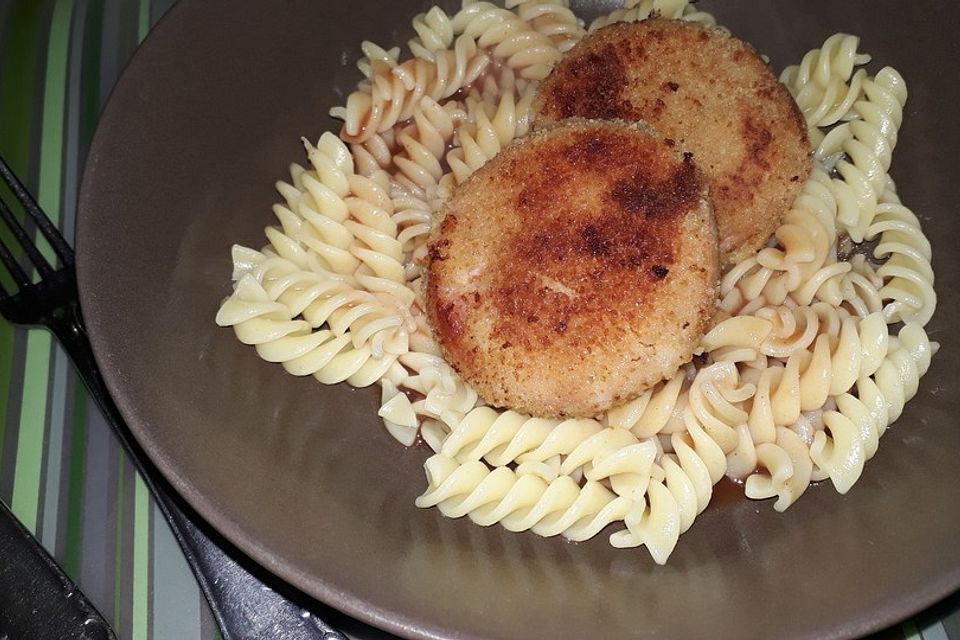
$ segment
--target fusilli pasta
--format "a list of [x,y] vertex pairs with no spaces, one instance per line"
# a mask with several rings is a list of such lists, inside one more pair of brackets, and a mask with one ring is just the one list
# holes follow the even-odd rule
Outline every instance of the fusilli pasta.
[[[588,31],[563,0],[507,0],[505,8],[483,1],[467,0],[452,14],[435,7],[413,18],[409,55],[364,41],[359,67],[364,79],[332,115],[344,121],[340,136],[325,132],[315,145],[303,140],[308,166],[290,165],[290,179],[275,184],[283,201],[272,208],[280,226],[267,227],[265,249],[233,248],[234,290],[218,309],[217,324],[232,327],[239,339],[295,375],[314,375],[324,384],[381,385],[380,416],[389,434],[408,447],[421,440],[434,451],[426,463],[427,488],[416,504],[482,524],[583,541],[613,524],[609,542],[616,547],[644,546],[662,564],[710,500],[714,485],[725,475],[742,484],[749,499],[775,498],[774,509],[784,511],[815,482],[829,479],[838,492],[847,493],[877,450],[880,438],[915,393],[937,347],[923,330],[937,307],[930,244],[915,213],[901,203],[889,173],[907,94],[903,78],[889,66],[870,76],[856,36],[837,33],[780,75],[803,113],[813,141],[814,169],[768,246],[726,271],[720,284],[717,315],[693,362],[637,397],[593,419],[545,419],[488,407],[445,361],[425,319],[421,274],[428,238],[449,193],[507,145],[527,133],[537,84]],[[714,25],[714,19],[685,0],[630,0],[588,26],[591,31],[615,21],[637,21],[653,15]]]

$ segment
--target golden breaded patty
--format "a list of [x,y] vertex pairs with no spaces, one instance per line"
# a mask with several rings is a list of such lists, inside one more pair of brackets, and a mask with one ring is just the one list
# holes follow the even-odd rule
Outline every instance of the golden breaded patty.
[[448,360],[489,404],[542,416],[592,417],[670,376],[690,358],[714,311],[719,268],[716,229],[703,178],[691,159],[635,125],[574,119],[541,130],[510,145],[461,185],[445,205],[442,221],[429,244],[426,293],[428,318]]
[[697,164],[707,177],[720,235],[722,262],[729,266],[757,251],[778,226],[811,171],[810,148],[805,122],[792,97],[752,47],[721,29],[677,20],[651,19],[635,23],[618,23],[599,29],[570,50],[540,87],[535,106],[538,126],[571,117],[644,121],[669,140],[692,153]]

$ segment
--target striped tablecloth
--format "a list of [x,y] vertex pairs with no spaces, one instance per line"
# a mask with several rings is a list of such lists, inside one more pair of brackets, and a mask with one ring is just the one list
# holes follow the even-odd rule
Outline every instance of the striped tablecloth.
[[[15,328],[0,319],[0,497],[41,540],[125,640],[219,638],[208,607],[158,509],[80,383],[63,351],[46,331]],[[154,23],[174,0],[0,0],[0,151],[69,239],[73,237],[77,194],[82,166],[101,110],[123,66]],[[877,637],[934,640],[960,640],[960,598],[955,596]]]

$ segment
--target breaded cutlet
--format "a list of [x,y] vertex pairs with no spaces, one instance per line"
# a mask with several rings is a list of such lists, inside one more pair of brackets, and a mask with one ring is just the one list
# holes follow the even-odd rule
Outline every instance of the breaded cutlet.
[[719,263],[716,229],[704,179],[692,160],[649,132],[631,124],[573,119],[543,129],[511,144],[459,186],[444,207],[442,221],[429,242],[426,285],[427,315],[446,358],[487,403],[545,417],[592,417],[641,393],[689,361],[714,312]]
[[644,121],[679,148],[690,151],[707,178],[719,229],[722,264],[729,267],[756,252],[776,229],[810,173],[810,147],[805,122],[792,97],[753,48],[725,30],[684,21],[654,18],[634,23],[616,23],[595,31],[570,50],[541,85],[534,107],[537,127],[571,117]]

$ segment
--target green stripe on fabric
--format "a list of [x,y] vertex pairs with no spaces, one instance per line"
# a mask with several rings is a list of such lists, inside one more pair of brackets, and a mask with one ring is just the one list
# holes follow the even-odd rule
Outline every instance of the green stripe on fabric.
[[44,490],[42,499],[40,527],[40,539],[47,549],[56,552],[59,533],[59,518],[64,456],[63,448],[66,424],[67,400],[67,388],[71,365],[65,352],[59,346],[55,346],[52,354],[53,370],[51,376],[51,391],[48,397],[50,418],[48,422],[48,428],[44,458]]
[[911,620],[904,623],[901,627],[904,636],[904,640],[922,640],[922,636],[920,634],[914,621]]
[[47,383],[49,378],[51,337],[45,330],[33,330],[28,333],[23,394],[11,509],[30,531],[36,533],[39,501],[47,400]]
[[155,638],[175,638],[179,640],[198,640],[211,637],[212,633],[204,634],[204,614],[210,614],[202,609],[206,604],[184,556],[159,507],[155,503],[152,508],[151,551],[153,562],[153,572],[150,576],[152,587],[152,625]]
[[41,150],[38,203],[55,224],[59,219],[60,209],[63,136],[70,25],[73,9],[73,0],[57,0],[51,20],[50,35],[48,48],[41,141]]
[[[30,144],[34,120],[34,94],[42,31],[39,27],[43,17],[43,5],[39,2],[17,2],[11,8],[5,31],[0,36],[0,77],[4,78],[0,86],[0,153],[17,174],[25,179],[30,155]],[[6,444],[6,418],[10,409],[9,395],[12,382],[15,327],[0,319],[0,461]],[[3,189],[3,198],[9,197],[9,190]]]
[[123,519],[124,512],[123,508],[124,496],[124,469],[125,455],[121,448],[117,454],[116,471],[117,484],[114,511],[115,515],[114,570],[114,591],[113,615],[111,623],[115,629],[120,629],[123,620],[122,611],[123,579],[122,571],[123,539]]
[[71,447],[69,459],[69,486],[67,502],[66,531],[63,564],[66,573],[75,580],[79,580],[81,563],[82,543],[83,499],[87,437],[86,407],[87,397],[82,381],[74,373],[74,400],[72,418]]
[[94,133],[101,108],[100,97],[100,74],[104,3],[103,0],[91,0],[89,6],[84,37],[84,53],[81,72],[84,85],[82,89],[81,133],[80,144],[84,154],[87,150]]
[[[33,331],[28,335],[25,371],[25,383],[20,422],[12,508],[30,530],[36,533],[40,493],[40,484],[46,423],[51,344],[49,333]],[[73,0],[58,0],[54,8],[49,33],[42,121],[38,203],[55,222],[58,218],[60,201],[65,87],[70,24]],[[48,260],[53,260],[49,247],[40,246],[48,252]]]
[[76,0],[70,31],[68,59],[68,67],[66,73],[66,111],[64,121],[63,181],[60,220],[60,229],[68,243],[72,243],[76,228],[77,198],[79,187],[81,164],[83,155],[80,144],[80,126],[82,107],[83,80],[82,76],[85,28],[88,0]]
[[43,2],[15,2],[11,8],[7,28],[0,41],[0,75],[3,79],[0,91],[0,151],[13,170],[23,175],[28,164],[33,120],[35,87],[38,59],[42,34]]
[[147,640],[148,634],[148,596],[149,571],[150,521],[149,515],[150,505],[150,497],[146,484],[138,473],[135,477],[134,515],[134,527],[133,592],[132,631],[132,640]]
[[150,28],[150,0],[139,0],[138,26],[137,39],[138,43],[142,42],[146,36]]
[[11,376],[13,360],[14,327],[0,318],[0,460],[3,460],[6,431],[6,420],[8,412],[9,401],[8,397],[11,392]]

